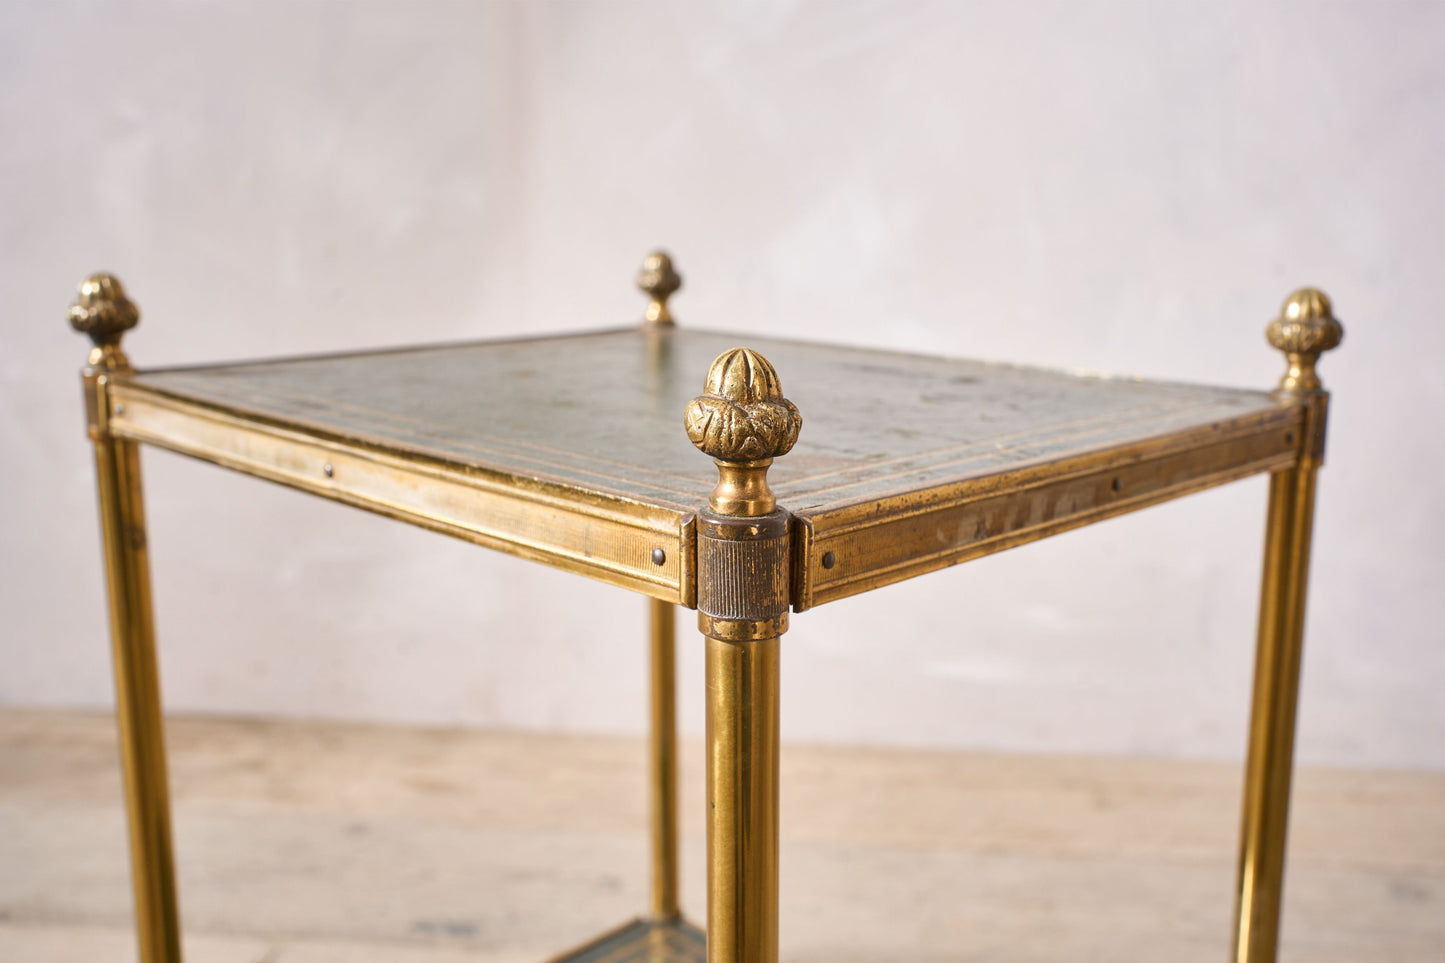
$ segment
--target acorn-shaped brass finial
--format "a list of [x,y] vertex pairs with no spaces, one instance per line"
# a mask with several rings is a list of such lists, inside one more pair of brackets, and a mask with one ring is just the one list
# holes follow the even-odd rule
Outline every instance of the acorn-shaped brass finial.
[[1265,332],[1270,344],[1287,355],[1288,367],[1277,389],[1277,393],[1295,395],[1323,391],[1321,382],[1316,373],[1316,362],[1321,354],[1338,346],[1342,341],[1343,327],[1334,317],[1330,300],[1324,292],[1313,288],[1301,288],[1292,293],[1283,304],[1279,317],[1271,321]]
[[803,421],[797,407],[783,396],[779,378],[773,366],[760,354],[745,348],[733,348],[719,355],[712,364],[705,379],[704,394],[691,400],[685,411],[684,424],[693,444],[716,461],[720,478],[710,497],[711,508],[719,514],[742,516],[766,515],[776,508],[775,498],[767,483],[766,472],[773,458],[786,454],[796,442]]
[[672,324],[674,320],[668,307],[668,298],[682,287],[682,277],[674,270],[671,257],[664,251],[657,250],[645,257],[637,277],[637,286],[651,298],[644,315],[648,323]]
[[99,273],[88,277],[78,286],[77,297],[68,312],[69,321],[74,329],[87,335],[94,345],[91,355],[91,364],[103,363],[111,366],[120,366],[127,363],[119,345],[124,333],[137,325],[139,318],[138,307],[128,298],[120,281],[111,274]]
[[71,325],[78,331],[87,334],[96,347],[118,344],[124,332],[136,326],[140,314],[134,303],[129,300],[120,281],[111,274],[99,273],[87,277],[78,287],[76,301],[70,306],[68,315]]

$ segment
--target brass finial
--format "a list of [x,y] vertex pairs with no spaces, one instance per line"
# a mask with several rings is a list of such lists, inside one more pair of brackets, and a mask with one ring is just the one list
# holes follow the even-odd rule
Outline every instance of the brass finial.
[[1342,341],[1343,327],[1334,317],[1330,300],[1324,292],[1313,288],[1301,288],[1292,293],[1283,304],[1279,317],[1269,323],[1265,335],[1272,346],[1286,354],[1288,367],[1277,389],[1278,393],[1291,395],[1308,394],[1324,390],[1316,372],[1316,362],[1321,354],[1338,346]]
[[784,398],[777,372],[763,356],[745,348],[733,348],[717,356],[708,371],[702,395],[693,399],[686,408],[684,422],[691,442],[716,462],[720,476],[710,498],[710,507],[719,514],[752,517],[769,514],[776,508],[776,501],[765,476],[773,458],[786,454],[795,444],[803,421],[795,404]]
[[99,273],[87,277],[78,287],[76,300],[69,308],[68,317],[73,328],[89,336],[94,346],[90,359],[92,364],[103,364],[110,367],[124,366],[127,362],[119,344],[124,333],[137,325],[139,318],[138,308],[127,296],[121,283],[114,275]]
[[672,324],[674,320],[668,306],[668,298],[682,287],[682,277],[674,270],[671,257],[664,251],[657,250],[645,257],[637,277],[637,286],[651,298],[646,310],[645,317],[647,322],[658,324]]

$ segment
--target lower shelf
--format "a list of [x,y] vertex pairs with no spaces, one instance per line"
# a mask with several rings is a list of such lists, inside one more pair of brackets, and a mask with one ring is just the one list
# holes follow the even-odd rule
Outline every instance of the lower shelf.
[[703,931],[685,920],[680,918],[664,921],[637,919],[605,934],[593,941],[554,959],[551,963],[706,963],[706,945]]

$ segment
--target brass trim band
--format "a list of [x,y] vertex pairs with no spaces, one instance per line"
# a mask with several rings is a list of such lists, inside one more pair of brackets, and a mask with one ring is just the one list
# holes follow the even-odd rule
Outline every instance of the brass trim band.
[[743,620],[734,620],[718,618],[699,612],[698,617],[699,632],[707,637],[728,642],[749,642],[777,638],[785,634],[789,626],[789,614],[784,612],[773,618],[759,621]]
[[[599,496],[589,500],[535,486],[526,489],[421,459],[340,444],[292,430],[272,426],[162,395],[123,381],[112,386],[112,404],[124,403],[124,413],[110,412],[110,430],[115,435],[160,447],[357,507],[675,603],[690,605],[689,517]],[[662,564],[655,563],[653,551],[662,547]]]
[[[1243,425],[1236,433],[1188,448],[1138,454],[1125,458],[1090,458],[1068,474],[1051,473],[1043,482],[1019,477],[998,491],[979,485],[960,485],[956,495],[918,506],[905,499],[886,500],[818,517],[799,515],[798,578],[793,601],[798,612],[1068,530],[1262,472],[1278,471],[1294,465],[1300,457],[1300,436],[1310,431],[1301,407],[1293,407],[1259,424]],[[822,556],[832,552],[835,565],[825,568]]]
[[697,523],[698,612],[722,620],[768,621],[786,613],[789,605],[790,546],[788,513],[780,510],[765,516],[741,519],[729,519],[705,510],[699,513]]

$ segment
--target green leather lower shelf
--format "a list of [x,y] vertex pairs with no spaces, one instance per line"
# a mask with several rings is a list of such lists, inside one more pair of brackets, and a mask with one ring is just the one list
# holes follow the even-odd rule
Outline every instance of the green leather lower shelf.
[[551,963],[706,963],[706,945],[704,932],[684,919],[662,921],[638,919],[600,937],[594,941],[554,959]]

